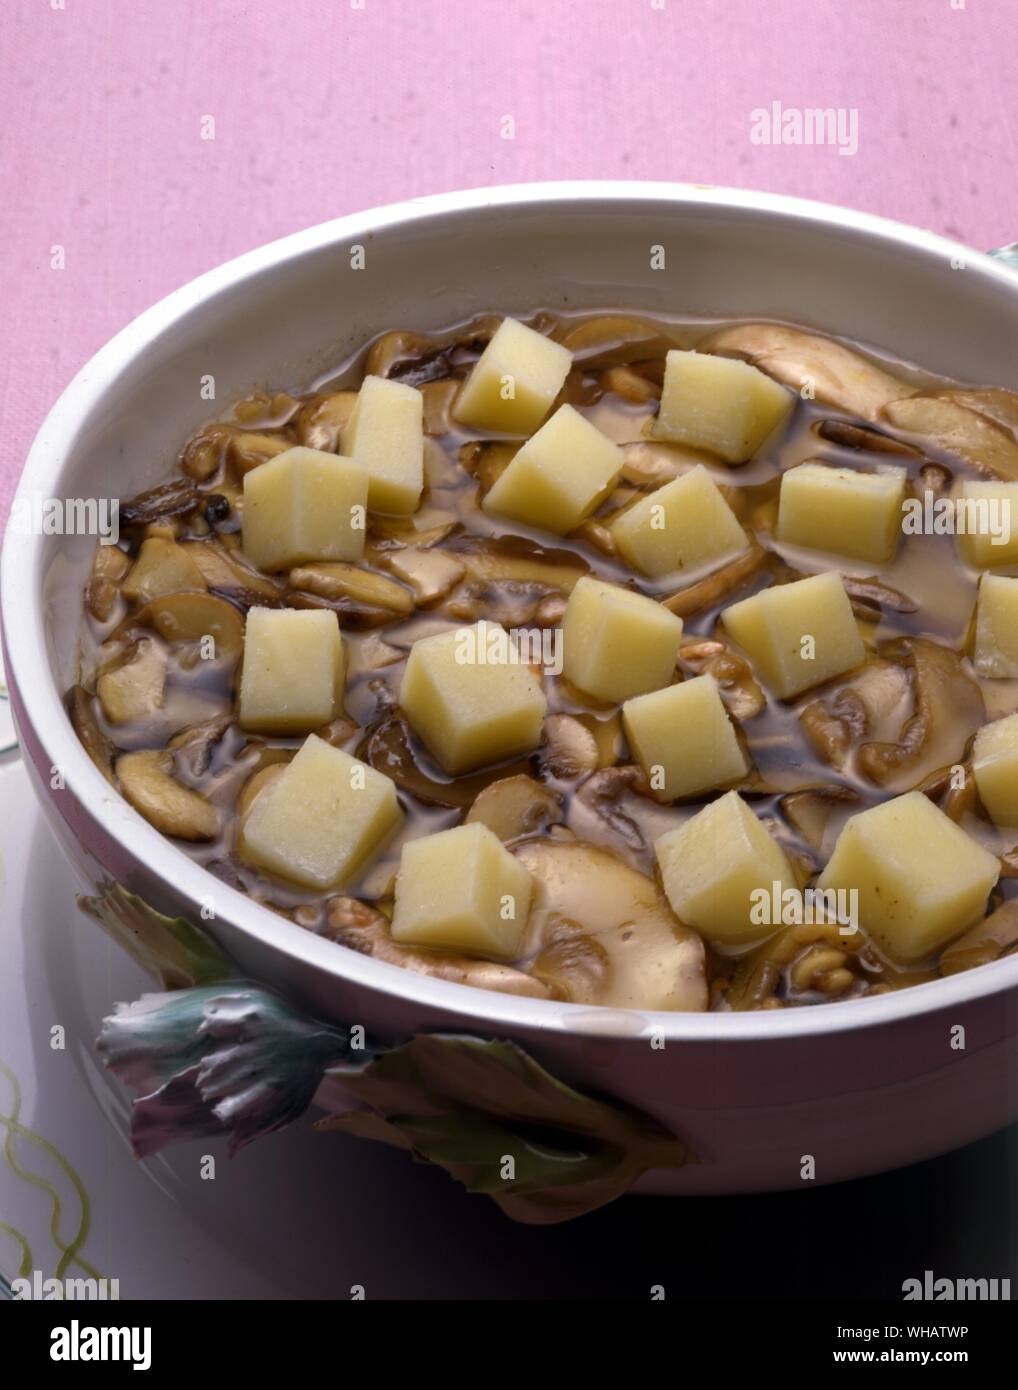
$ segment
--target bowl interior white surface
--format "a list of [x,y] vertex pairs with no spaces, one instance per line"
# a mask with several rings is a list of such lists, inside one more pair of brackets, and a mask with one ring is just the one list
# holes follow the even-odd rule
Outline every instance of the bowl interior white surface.
[[[433,329],[480,313],[611,308],[703,317],[781,318],[856,339],[939,373],[985,384],[1018,387],[1018,278],[986,257],[932,235],[867,216],[791,199],[665,184],[565,184],[444,195],[338,220],[265,247],[203,276],[141,316],[86,365],[49,416],[31,452],[18,496],[126,498],[167,476],[183,438],[253,388],[303,388],[370,337],[387,328]],[[81,596],[95,539],[9,533],[5,542],[2,581],[3,618],[12,676],[28,706],[33,728],[71,789],[98,819],[110,790],[78,743],[63,709],[62,695],[75,679]],[[587,1031],[591,1011],[472,990],[408,973],[337,948],[288,924],[228,888],[217,889],[225,919],[282,954],[396,995],[508,1025]],[[865,1026],[1018,984],[1018,958],[883,998],[766,1015],[639,1015],[639,1023],[663,1028],[669,1037],[778,1037]],[[145,862],[197,902],[209,883],[203,870],[126,808],[117,833]],[[216,401],[202,399],[202,382],[212,374]],[[352,249],[364,247],[365,268],[351,268]],[[665,269],[653,269],[655,247],[664,247]]]

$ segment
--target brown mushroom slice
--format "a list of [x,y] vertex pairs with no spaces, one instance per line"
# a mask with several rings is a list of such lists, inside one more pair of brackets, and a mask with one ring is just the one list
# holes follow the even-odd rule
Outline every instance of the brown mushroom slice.
[[847,787],[834,785],[790,793],[782,797],[780,804],[785,817],[811,848],[819,854],[823,852],[826,840],[832,827],[849,807],[858,806],[861,799],[858,793]]
[[921,457],[921,451],[906,443],[891,436],[839,419],[828,419],[820,422],[815,428],[822,438],[841,447],[864,452],[912,457]]
[[73,727],[86,752],[97,768],[110,783],[114,784],[113,762],[116,752],[114,745],[100,728],[95,716],[93,699],[82,685],[76,685],[69,693],[67,702],[69,715]]
[[828,764],[839,770],[845,766],[852,752],[866,736],[897,730],[913,708],[913,683],[909,667],[902,654],[891,644],[897,659],[876,653],[869,653],[864,665],[845,682],[804,707],[800,715],[801,726],[817,752]]
[[563,714],[552,714],[545,718],[543,729],[544,742],[541,751],[542,765],[555,777],[562,780],[575,780],[597,770],[601,763],[600,749],[594,733],[588,725],[575,716]]
[[756,717],[766,708],[766,697],[760,685],[756,682],[749,664],[719,639],[707,639],[690,642],[679,648],[679,661],[682,666],[691,670],[697,675],[710,674],[718,684],[722,698],[731,717],[740,722]]
[[218,422],[202,426],[186,443],[178,459],[178,465],[183,473],[196,482],[206,482],[221,469],[232,432],[227,425]]
[[698,350],[743,357],[770,376],[798,391],[810,385],[815,399],[867,420],[875,420],[885,405],[909,394],[908,385],[862,355],[831,339],[777,323],[750,323],[723,328],[698,345]]
[[568,594],[579,579],[589,572],[589,565],[571,551],[545,548],[523,537],[509,536],[490,538],[463,535],[452,539],[449,548],[463,563],[470,578],[482,584],[509,582],[524,584]]
[[842,580],[858,616],[867,616],[865,612],[860,615],[859,609],[868,610],[871,618],[882,611],[905,614],[918,612],[919,605],[906,594],[891,587],[876,577],[858,577],[842,574]]
[[229,550],[220,540],[211,540],[182,542],[180,548],[188,554],[208,588],[225,594],[245,608],[256,606],[273,606],[279,603],[281,596],[281,587],[245,564],[240,557]]
[[895,427],[928,440],[937,446],[965,460],[980,471],[995,477],[1018,480],[1018,443],[1012,433],[990,417],[972,410],[952,399],[923,395],[917,395],[887,403],[881,415]]
[[377,908],[350,897],[339,897],[331,900],[328,908],[326,934],[335,942],[357,952],[416,973],[492,991],[533,998],[550,998],[550,991],[542,983],[520,970],[502,963],[473,958],[449,952],[419,950],[398,944],[392,940],[389,921]]
[[143,639],[129,649],[125,660],[99,677],[97,684],[97,692],[106,720],[113,725],[121,725],[141,721],[155,714],[164,705],[168,660],[164,649],[152,639]]
[[105,623],[111,618],[120,590],[120,585],[132,564],[128,555],[117,546],[99,544],[94,555],[92,568],[86,589],[85,600],[89,612],[98,622]]
[[441,436],[452,430],[451,408],[461,384],[459,380],[453,377],[448,377],[423,383],[420,387],[423,403],[423,423],[424,433],[431,437]]
[[299,402],[285,392],[270,394],[266,392],[256,392],[237,402],[233,409],[234,418],[248,429],[261,427],[270,429],[279,427],[287,423],[298,408]]
[[121,587],[125,598],[135,603],[143,604],[157,598],[183,590],[204,590],[208,587],[200,569],[193,559],[193,546],[190,550],[173,540],[151,536],[144,541],[136,560]]
[[[536,955],[530,970],[540,979],[546,977],[569,1001],[626,1009],[681,1011],[703,1011],[708,1003],[704,945],[699,936],[677,920],[656,883],[607,850],[581,842],[530,840],[516,846],[513,853],[534,877],[536,888],[528,929],[530,948]],[[590,971],[589,953],[582,953],[570,963],[559,944],[565,936],[588,937],[605,953],[604,971]]]
[[400,329],[382,334],[371,346],[365,359],[364,374],[390,378],[402,381],[408,385],[417,386],[449,375],[448,346],[434,338]]
[[[799,959],[819,946],[840,957],[837,963],[830,956],[828,969],[849,971],[850,978],[838,981],[844,988],[830,991],[819,988],[822,993],[846,993],[859,979],[855,963],[865,941],[860,932],[842,935],[838,922],[791,925],[779,931],[760,946],[738,959],[725,994],[727,1005],[737,1012],[769,1007],[790,967]],[[815,956],[807,980],[799,980],[798,985],[815,988],[823,984],[818,979]]]
[[293,439],[283,434],[247,431],[240,431],[232,433],[227,445],[227,456],[239,475],[243,476],[270,459],[294,447]]
[[490,783],[529,772],[530,764],[526,759],[452,779],[445,780],[431,776],[420,767],[415,759],[408,727],[401,718],[386,716],[368,729],[357,750],[358,758],[388,776],[402,789],[410,793],[425,804],[467,810]]
[[871,781],[890,791],[908,790],[938,768],[961,761],[969,740],[986,720],[986,709],[979,684],[966,672],[961,654],[925,638],[904,638],[881,644],[880,654],[904,665],[911,675],[913,711],[900,727],[895,741],[864,743],[858,750],[858,766]]
[[201,496],[193,482],[185,478],[177,478],[148,490],[120,505],[119,521],[122,528],[144,526],[162,519],[185,514],[200,504]]
[[136,622],[153,627],[165,641],[172,643],[202,643],[205,648],[196,659],[235,660],[242,650],[244,635],[244,621],[238,609],[224,599],[208,593],[183,592],[163,596],[152,601],[139,610],[135,616]]
[[686,617],[715,606],[743,584],[768,562],[768,552],[753,541],[749,550],[704,578],[662,600],[664,606],[680,617]]
[[116,760],[116,774],[125,797],[134,808],[160,832],[169,836],[195,842],[207,842],[215,839],[219,832],[219,815],[215,808],[199,793],[183,785],[172,776],[173,756],[168,750],[159,749],[124,753]]
[[207,772],[211,763],[213,751],[232,723],[232,714],[223,714],[184,729],[172,737],[166,747],[175,754],[175,761],[184,767],[188,775],[196,780]]
[[349,600],[355,605],[387,611],[391,615],[405,617],[413,613],[414,603],[412,592],[394,580],[378,573],[347,562],[324,562],[295,568],[289,573],[289,583],[292,589],[332,600]]
[[709,455],[684,446],[649,440],[640,440],[622,444],[623,460],[621,479],[639,489],[656,489],[697,466],[714,462]]
[[482,496],[487,494],[515,456],[522,445],[503,441],[474,441],[463,446],[459,452],[458,459],[463,469],[477,480]]
[[357,391],[343,390],[314,397],[303,405],[295,418],[294,427],[299,443],[303,446],[327,452],[338,452],[341,432],[349,422],[357,401]]
[[928,393],[938,398],[946,400],[991,419],[1013,434],[1018,434],[1018,393],[1002,388],[993,387],[983,388],[966,387],[941,389]]
[[602,315],[566,327],[554,335],[572,353],[574,361],[589,371],[627,364],[636,358],[645,359],[662,356],[676,345],[675,340],[663,333],[661,327],[653,322],[630,316]]
[[634,764],[604,768],[591,774],[582,782],[574,795],[570,810],[570,824],[580,838],[601,840],[602,837],[644,868],[652,868],[653,857],[642,830],[634,817],[625,809],[624,804],[629,795],[646,787],[646,780],[641,769]]
[[630,366],[619,365],[607,369],[601,374],[600,383],[602,391],[613,393],[634,404],[646,404],[651,401],[659,399],[662,393],[662,384],[633,370]]
[[463,562],[457,557],[437,548],[406,547],[392,552],[387,557],[388,566],[401,580],[408,584],[418,605],[426,607],[438,602],[452,591],[463,577],[465,570]]
[[481,791],[465,817],[467,823],[479,822],[487,826],[501,841],[506,842],[543,831],[548,825],[561,822],[561,802],[556,793],[528,775],[522,774],[493,782]]
[[944,977],[991,962],[1013,953],[1018,947],[1018,899],[1009,899],[942,951],[939,962],[939,973]]

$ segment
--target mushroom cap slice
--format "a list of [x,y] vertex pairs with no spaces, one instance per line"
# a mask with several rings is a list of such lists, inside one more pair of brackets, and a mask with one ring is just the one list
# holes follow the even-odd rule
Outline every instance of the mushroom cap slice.
[[573,1002],[625,1009],[680,1011],[704,1011],[708,1001],[704,944],[697,933],[679,923],[655,882],[606,850],[586,843],[534,839],[517,844],[513,852],[535,879],[536,889],[528,930],[531,974],[551,987],[556,996]]

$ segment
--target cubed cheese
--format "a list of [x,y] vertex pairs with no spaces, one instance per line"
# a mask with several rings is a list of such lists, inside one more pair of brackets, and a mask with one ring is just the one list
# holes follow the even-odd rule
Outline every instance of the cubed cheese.
[[783,850],[742,799],[733,790],[713,802],[683,824],[656,840],[655,849],[666,894],[679,920],[701,932],[709,941],[735,946],[762,938],[774,932],[776,925],[756,920],[766,915],[754,910],[756,892],[779,897],[788,889],[797,888],[794,872]]
[[955,499],[955,531],[959,551],[966,564],[978,569],[1018,565],[1018,482],[965,480],[960,483]]
[[1018,578],[984,574],[980,582],[976,612],[974,664],[980,675],[993,678],[1018,678]]
[[862,664],[866,653],[840,574],[830,572],[786,584],[774,585],[725,609],[722,620],[732,638],[746,651],[758,675],[780,698],[787,699]]
[[978,792],[984,807],[994,822],[1001,826],[1018,826],[1018,714],[1014,714],[985,725],[977,734],[973,745],[972,766]]
[[905,468],[890,466],[869,473],[808,461],[785,472],[781,477],[777,537],[782,543],[839,554],[871,563],[884,563],[893,559],[901,531],[906,479]]
[[361,385],[351,418],[341,433],[341,452],[362,465],[368,472],[368,505],[371,510],[397,514],[410,514],[418,507],[423,487],[423,398],[420,391],[402,383],[375,376],[367,376]]
[[334,720],[341,712],[346,661],[337,615],[331,610],[307,610],[252,608],[247,617],[239,702],[239,724],[245,731],[283,735],[308,733]]
[[927,958],[983,916],[989,894],[1000,874],[999,860],[974,841],[922,793],[915,790],[850,817],[816,886],[822,890],[857,890],[858,921],[879,947],[895,960],[908,965]]
[[622,450],[570,405],[563,405],[517,452],[484,499],[484,509],[562,535],[578,526],[605,498],[618,480],[623,460]]
[[244,478],[242,549],[250,561],[265,572],[280,570],[317,560],[357,560],[363,555],[368,494],[368,474],[361,464],[339,455],[297,446],[248,472]]
[[585,693],[611,704],[665,686],[673,678],[683,621],[658,602],[633,591],[585,576],[577,581],[570,596],[563,621],[563,671],[567,679]]
[[623,707],[623,723],[630,746],[647,776],[654,795],[661,803],[728,786],[744,777],[749,766],[712,675],[704,675],[628,700]]
[[411,651],[401,685],[400,702],[411,726],[443,768],[452,775],[528,752],[539,746],[547,703],[540,683],[499,623],[483,622],[416,640]]
[[288,766],[256,796],[242,824],[239,851],[247,862],[313,890],[329,890],[361,873],[403,819],[394,784],[389,778],[311,734]]
[[634,504],[612,521],[609,528],[622,555],[632,567],[652,578],[712,569],[749,549],[749,541],[735,515],[705,468],[697,466]]
[[748,460],[772,432],[785,421],[793,405],[793,395],[758,369],[740,360],[676,349],[667,353],[661,405],[653,430],[654,437],[712,451],[731,464]]
[[520,955],[533,891],[532,876],[487,827],[474,822],[409,842],[403,847],[396,885],[391,935],[400,944],[458,951],[472,955],[511,961]]
[[572,363],[571,353],[564,347],[513,319],[505,319],[496,331],[461,389],[453,407],[453,417],[467,427],[527,436],[539,427],[564,383]]
[[173,541],[153,536],[143,542],[136,559],[122,586],[123,595],[132,602],[143,603],[182,590],[206,590],[207,583],[186,549]]

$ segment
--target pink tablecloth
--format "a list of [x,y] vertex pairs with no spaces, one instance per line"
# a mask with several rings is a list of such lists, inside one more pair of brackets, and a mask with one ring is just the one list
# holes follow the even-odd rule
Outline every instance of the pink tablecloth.
[[[1012,0],[214,0],[4,0],[0,10],[0,147],[4,387],[0,410],[0,519],[5,515],[23,458],[47,407],[90,353],[139,311],[197,273],[269,239],[357,208],[455,187],[566,177],[672,178],[792,192],[888,214],[986,247],[1018,237]],[[844,156],[836,146],[766,145],[752,141],[753,111],[775,102],[787,110],[833,106],[857,122],[858,152]],[[503,139],[505,116],[514,120],[515,139]]]

